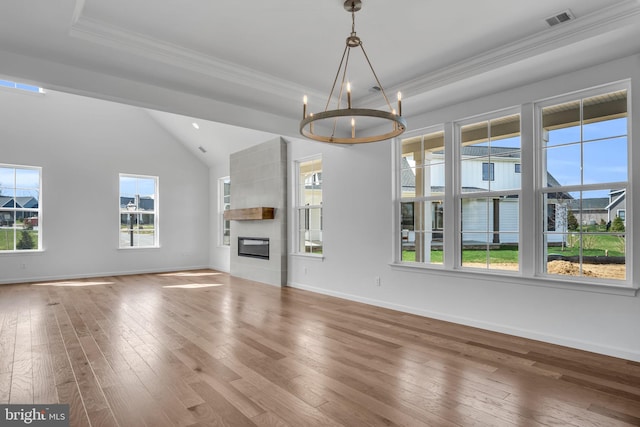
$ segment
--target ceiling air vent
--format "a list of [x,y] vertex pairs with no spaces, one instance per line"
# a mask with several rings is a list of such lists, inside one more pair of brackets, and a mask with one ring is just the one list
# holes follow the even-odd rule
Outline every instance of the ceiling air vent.
[[575,18],[571,11],[567,10],[550,17],[545,19],[546,22],[550,27],[575,19]]

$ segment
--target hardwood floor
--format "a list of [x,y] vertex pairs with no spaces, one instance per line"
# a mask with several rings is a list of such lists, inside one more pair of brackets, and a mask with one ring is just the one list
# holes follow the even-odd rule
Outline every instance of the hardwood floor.
[[0,403],[70,403],[71,426],[306,426],[323,425],[346,426],[375,425],[392,426],[640,426],[640,363],[617,359],[388,310],[289,288],[283,289],[235,278],[221,272],[199,271],[98,278],[60,282],[0,286]]

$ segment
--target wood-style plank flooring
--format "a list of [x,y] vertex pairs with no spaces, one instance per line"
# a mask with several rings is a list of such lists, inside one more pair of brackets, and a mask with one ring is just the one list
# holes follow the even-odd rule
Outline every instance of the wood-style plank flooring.
[[583,427],[640,425],[640,364],[370,306],[290,288],[279,288],[240,279],[213,270],[97,278],[59,282],[0,286],[0,403],[70,403],[71,426],[303,426],[574,426]]

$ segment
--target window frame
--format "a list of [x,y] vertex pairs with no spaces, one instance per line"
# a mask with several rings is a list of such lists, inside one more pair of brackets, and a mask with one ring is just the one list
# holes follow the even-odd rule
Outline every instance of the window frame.
[[[447,195],[447,190],[451,185],[448,175],[448,170],[446,158],[451,152],[446,145],[446,138],[447,130],[444,125],[434,125],[411,132],[397,139],[397,155],[400,162],[402,162],[403,154],[403,141],[414,138],[421,137],[420,148],[421,153],[425,154],[425,137],[442,133],[444,142],[443,149],[443,161],[428,166],[443,166],[444,184],[442,194],[435,195],[431,194],[414,195],[413,197],[403,197],[402,190],[402,177],[403,169],[401,163],[398,167],[398,172],[396,178],[398,194],[396,212],[397,217],[396,226],[398,230],[394,233],[397,249],[395,253],[396,262],[411,266],[428,266],[432,268],[443,268],[447,260],[445,248],[449,241],[445,236],[450,226],[447,222],[447,216],[443,214],[451,208],[446,199]],[[409,240],[411,229],[405,237],[402,226],[403,218],[403,204],[412,204],[412,216],[415,221],[416,204],[422,204],[423,218],[425,229],[416,232],[424,238],[427,235],[440,234],[442,239],[442,262],[432,262],[431,258],[417,261],[403,260],[403,248],[405,238]],[[410,169],[424,169],[428,165],[424,162],[420,165],[416,165]],[[414,228],[414,241],[418,243],[418,237]],[[439,218],[442,218],[441,227],[437,227]],[[434,203],[440,208],[433,212]],[[433,220],[434,212],[436,223],[434,227]],[[429,222],[433,225],[428,226]],[[416,258],[418,257],[416,250]]]
[[[160,247],[159,222],[159,177],[157,176],[125,173],[120,173],[118,180],[118,238],[118,249],[127,250],[134,250],[155,249]],[[152,212],[145,210],[138,209],[130,210],[123,208],[121,204],[123,195],[122,194],[122,178],[147,179],[154,179],[154,208]],[[131,215],[153,215],[154,222],[153,229],[153,244],[149,245],[143,245],[123,246],[121,240],[122,226],[122,215],[126,214]]]
[[[7,254],[18,254],[40,252],[44,251],[42,243],[43,241],[43,230],[42,226],[43,220],[42,199],[43,193],[42,189],[43,185],[42,167],[36,166],[20,165],[0,163],[0,168],[14,169],[14,179],[12,189],[14,194],[13,198],[22,197],[15,194],[21,187],[17,187],[16,178],[17,170],[29,170],[38,172],[38,188],[22,188],[27,189],[37,190],[38,194],[38,208],[18,208],[14,207],[2,208],[3,211],[13,212],[14,217],[14,221],[11,226],[13,233],[13,249],[4,250],[0,250],[0,255]],[[35,213],[38,220],[37,249],[17,249],[19,239],[17,235],[18,231],[16,217],[16,212],[30,212]],[[2,187],[9,188],[7,186]]]
[[[634,173],[632,168],[633,160],[640,156],[632,151],[632,128],[638,113],[632,114],[632,86],[630,78],[617,81],[603,83],[565,93],[537,99],[526,97],[512,107],[460,119],[451,115],[439,124],[427,126],[411,133],[423,133],[429,128],[443,127],[445,131],[445,161],[448,187],[444,197],[445,211],[454,213],[445,215],[444,252],[444,265],[402,262],[400,239],[394,238],[401,233],[401,215],[399,206],[401,202],[402,138],[395,138],[392,152],[394,157],[393,166],[394,192],[393,215],[393,244],[391,269],[419,272],[423,271],[446,277],[475,279],[482,276],[491,281],[530,286],[537,286],[627,296],[635,296],[640,286],[634,283],[633,267],[634,257],[632,251],[640,242],[633,242],[634,232],[631,215],[625,215],[627,280],[601,278],[593,281],[541,274],[542,250],[542,234],[547,216],[542,210],[542,199],[540,195],[541,176],[539,162],[539,116],[536,112],[536,107],[543,102],[558,103],[564,98],[572,100],[603,94],[622,89],[627,89],[627,110],[628,166],[626,186],[627,194],[627,208],[633,206],[632,193]],[[519,258],[520,270],[515,272],[465,268],[460,267],[459,243],[457,238],[459,231],[459,197],[453,194],[453,188],[458,188],[461,179],[457,171],[451,168],[460,154],[456,141],[459,123],[479,120],[484,117],[495,116],[497,111],[501,114],[507,114],[509,110],[520,115],[520,177],[520,235]]]
[[[521,107],[510,107],[458,120],[453,122],[454,134],[451,142],[453,146],[454,158],[451,169],[455,176],[456,184],[452,189],[454,200],[454,206],[453,214],[455,239],[451,242],[455,252],[453,253],[454,268],[460,270],[469,270],[483,273],[516,276],[522,271],[522,244],[523,240],[522,217],[522,178],[518,188],[510,189],[491,189],[495,180],[495,162],[490,155],[487,162],[485,158],[477,156],[477,160],[483,160],[483,170],[486,163],[494,166],[488,169],[492,172],[491,180],[481,180],[490,184],[488,189],[476,192],[463,192],[463,163],[470,160],[462,158],[462,127],[483,122],[488,122],[488,138],[491,139],[490,125],[491,121],[516,115],[519,116],[519,131],[520,145],[519,149],[520,155],[520,163],[522,163],[523,144],[522,142],[523,124]],[[462,216],[463,200],[498,198],[504,197],[516,195],[518,199],[518,226],[516,231],[506,233],[517,233],[518,263],[518,270],[513,270],[494,268],[490,268],[490,264],[487,258],[487,268],[468,266],[463,265],[462,254],[463,249],[462,238],[464,233]],[[486,235],[490,234],[487,229]],[[499,160],[501,156],[496,156]]]
[[[320,161],[320,168],[319,172],[321,173],[320,186],[321,191],[324,192],[324,162],[322,153],[302,158],[293,161],[294,169],[293,201],[294,201],[292,210],[294,220],[292,221],[294,230],[292,242],[292,255],[321,259],[324,259],[325,248],[323,222],[324,211],[322,201],[320,205],[304,205],[300,195],[301,179],[301,165],[311,162]],[[302,244],[300,236],[303,225],[305,226],[305,230],[309,230],[308,223],[311,209],[319,209],[320,219],[320,240],[322,249],[321,253],[306,252],[301,250]],[[300,223],[303,211],[305,224]]]
[[[546,219],[543,214],[544,194],[551,192],[544,186],[544,178],[546,174],[546,167],[543,155],[542,112],[544,108],[571,102],[581,102],[585,99],[626,89],[627,97],[626,111],[627,115],[627,181],[618,181],[574,184],[559,186],[566,192],[585,192],[609,189],[626,190],[626,207],[633,206],[632,183],[632,126],[631,84],[630,80],[625,80],[555,96],[534,102],[534,147],[537,167],[535,181],[536,218],[536,276],[545,279],[556,281],[583,283],[589,286],[633,287],[633,230],[632,221],[625,221],[625,239],[626,276],[625,280],[613,279],[591,278],[583,275],[577,276],[561,276],[546,272],[544,256],[545,246],[544,240]],[[593,142],[590,140],[584,140],[581,135],[580,141],[581,149],[583,144]]]

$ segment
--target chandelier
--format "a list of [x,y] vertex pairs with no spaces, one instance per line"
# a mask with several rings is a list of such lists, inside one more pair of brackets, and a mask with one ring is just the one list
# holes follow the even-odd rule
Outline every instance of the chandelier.
[[[324,111],[307,114],[307,95],[303,99],[303,117],[300,123],[300,132],[303,136],[317,141],[342,144],[352,144],[376,142],[392,138],[402,134],[406,128],[406,122],[402,115],[401,92],[397,93],[397,110],[393,108],[376,74],[360,39],[355,33],[355,13],[362,8],[362,0],[348,0],[344,2],[344,9],[352,14],[352,31],[346,40],[346,44]],[[353,108],[351,86],[348,73],[348,67],[352,49],[359,47],[376,82],[375,91],[380,93],[389,111],[364,108]],[[335,94],[336,96],[335,109],[329,109]],[[339,79],[340,83],[336,90]]]

